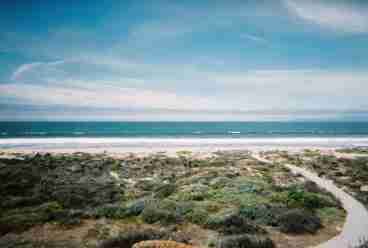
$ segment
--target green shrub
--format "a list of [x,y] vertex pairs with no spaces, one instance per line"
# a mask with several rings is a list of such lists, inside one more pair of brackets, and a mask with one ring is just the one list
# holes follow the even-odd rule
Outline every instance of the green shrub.
[[98,218],[102,217],[113,218],[123,218],[126,216],[125,211],[126,211],[124,207],[120,205],[114,205],[110,204],[108,205],[102,206],[97,208],[96,211],[96,217]]
[[144,199],[140,199],[127,203],[125,207],[124,215],[127,217],[136,216],[140,215],[143,211],[148,202],[153,199],[147,198],[142,198]]
[[69,240],[60,240],[56,241],[44,240],[31,240],[23,238],[17,235],[7,235],[5,236],[0,238],[0,247],[3,248],[41,248],[39,247],[46,248],[66,248],[64,247],[73,248],[80,248],[80,245],[77,244],[77,242]]
[[141,215],[143,221],[147,223],[152,224],[158,222],[162,223],[163,224],[171,224],[176,223],[181,221],[181,216],[177,214],[175,210],[169,208],[159,204],[155,203],[156,204],[150,204],[144,208],[144,209]]
[[175,184],[163,184],[155,189],[155,197],[160,198],[160,199],[165,198],[169,196],[175,192],[176,188]]
[[9,211],[0,218],[0,234],[4,234],[9,232],[18,231],[23,231],[35,225],[44,223],[48,221],[53,220],[63,212],[62,206],[56,202],[50,202],[41,205],[37,207],[28,207],[20,209],[17,209]]
[[246,235],[236,235],[232,236],[228,236],[219,241],[219,244],[216,246],[219,248],[274,248],[275,246],[272,240],[268,238],[263,238]]
[[132,247],[135,243],[142,241],[149,240],[159,240],[163,238],[166,234],[164,232],[153,229],[145,229],[141,230],[131,230],[124,233],[122,233],[117,236],[104,241],[97,247],[100,248],[112,248],[121,247],[128,248]]
[[239,211],[240,215],[256,223],[266,225],[276,226],[277,224],[276,217],[285,210],[283,207],[278,206],[274,206],[266,204],[261,204],[259,205],[244,205],[240,207]]
[[175,198],[180,201],[202,201],[206,199],[210,196],[208,192],[209,191],[209,187],[205,185],[199,184],[195,184],[191,186],[191,188],[184,191],[182,191],[176,194]]
[[293,189],[288,192],[287,202],[286,203],[288,207],[295,208],[304,208],[309,209],[311,210],[328,206],[330,204],[324,198],[315,193],[306,192],[306,191],[299,189]]
[[223,214],[224,213],[215,215],[209,217],[205,226],[210,229],[216,230],[227,235],[238,234],[247,234],[262,233],[266,232],[261,228],[255,224],[251,223],[250,221],[243,217],[238,213]]
[[304,210],[297,209],[293,209],[286,212],[279,217],[278,220],[279,225],[282,232],[287,233],[299,234],[310,233],[314,234],[315,233],[322,227],[321,220],[316,216],[311,213]]
[[205,225],[209,216],[208,212],[205,209],[198,207],[192,209],[185,214],[185,219],[190,222],[193,223],[200,225]]
[[241,193],[258,193],[262,191],[262,190],[258,185],[250,183],[244,183],[239,185],[238,186],[238,192]]

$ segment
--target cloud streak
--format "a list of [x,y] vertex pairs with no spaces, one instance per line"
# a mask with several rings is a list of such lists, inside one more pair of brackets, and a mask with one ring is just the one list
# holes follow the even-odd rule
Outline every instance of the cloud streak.
[[20,66],[13,72],[11,76],[11,80],[18,80],[21,76],[22,74],[27,72],[39,66],[43,65],[43,63],[39,62],[32,62],[34,63],[30,63],[24,64]]
[[73,81],[73,86],[45,85],[36,85],[19,83],[17,84],[0,84],[0,94],[3,98],[12,99],[19,103],[25,103],[44,106],[51,105],[60,105],[72,107],[118,108],[130,108],[134,109],[138,108],[153,109],[151,108],[168,109],[173,109],[192,110],[198,108],[198,106],[206,106],[206,108],[214,108],[215,102],[211,102],[205,98],[199,98],[187,96],[180,96],[174,93],[158,91],[146,90],[113,86],[113,83],[105,82],[98,82],[86,84],[86,82]]
[[309,0],[284,0],[285,4],[291,13],[306,21],[319,25],[324,28],[327,28],[332,30],[350,33],[368,33],[368,8],[361,6],[355,5],[351,2],[339,3],[335,1]]
[[[13,99],[13,101],[33,104],[96,107],[103,107],[107,108],[122,106],[130,108],[200,110],[222,110],[226,111],[241,110],[280,109],[363,109],[368,108],[365,93],[368,89],[368,73],[363,71],[294,70],[276,70],[218,71],[201,69],[194,66],[159,64],[152,65],[143,63],[95,58],[89,61],[77,62],[50,62],[23,70],[22,81],[11,84],[3,84],[0,88],[0,97],[4,99]],[[99,71],[101,67],[111,69],[108,78],[105,71],[93,74],[93,79],[81,77],[81,69],[73,70],[74,67],[80,68],[85,67],[86,71]]]
[[58,61],[46,62],[35,62],[23,64],[19,66],[19,67],[15,69],[10,78],[12,81],[16,81],[21,79],[23,75],[40,68],[38,67],[41,67],[56,66],[65,64],[68,61],[62,60],[56,60]]
[[265,44],[270,42],[264,38],[263,38],[259,36],[243,33],[244,34],[240,34],[240,36],[241,38],[249,40],[260,43],[264,43]]

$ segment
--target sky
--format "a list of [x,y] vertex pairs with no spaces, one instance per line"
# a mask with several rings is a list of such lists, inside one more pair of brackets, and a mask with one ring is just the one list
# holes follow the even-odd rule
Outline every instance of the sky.
[[368,2],[363,0],[209,0],[195,1],[155,0],[87,1],[5,0],[1,2],[0,41],[0,120],[129,120],[136,121],[191,120],[195,121],[230,120],[368,120]]

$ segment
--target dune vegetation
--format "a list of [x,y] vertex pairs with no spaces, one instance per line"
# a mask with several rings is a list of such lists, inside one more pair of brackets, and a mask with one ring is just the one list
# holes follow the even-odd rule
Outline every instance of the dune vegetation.
[[19,155],[0,159],[0,192],[2,198],[0,216],[0,247],[97,247],[101,248],[130,247],[141,241],[154,240],[170,240],[199,247],[253,247],[257,248],[280,247],[305,247],[316,244],[337,235],[344,221],[345,213],[336,199],[313,183],[293,174],[280,163],[268,165],[253,159],[248,152],[218,152],[199,156],[187,151],[182,151],[173,156],[162,153],[143,155],[131,154],[119,157],[106,154],[86,154],[88,153]]

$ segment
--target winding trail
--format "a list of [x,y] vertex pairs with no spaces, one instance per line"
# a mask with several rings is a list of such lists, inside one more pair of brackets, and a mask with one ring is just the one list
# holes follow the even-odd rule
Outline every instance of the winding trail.
[[[317,248],[346,248],[353,247],[358,244],[364,237],[368,238],[368,212],[366,208],[361,203],[351,196],[342,190],[337,187],[332,181],[318,177],[316,174],[312,173],[307,170],[290,164],[286,164],[285,166],[290,169],[293,173],[297,173],[302,175],[309,180],[313,181],[322,188],[332,193],[336,198],[340,200],[343,206],[347,213],[346,221],[344,225],[341,233],[337,236],[315,247]],[[259,154],[253,154],[252,157],[258,160],[269,164],[274,162],[265,159],[259,156]]]

